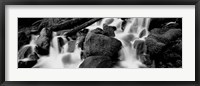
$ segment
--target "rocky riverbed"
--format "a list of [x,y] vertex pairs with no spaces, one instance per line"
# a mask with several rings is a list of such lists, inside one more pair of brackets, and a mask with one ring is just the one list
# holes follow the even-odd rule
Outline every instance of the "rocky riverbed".
[[182,18],[19,18],[18,21],[18,68],[182,68]]

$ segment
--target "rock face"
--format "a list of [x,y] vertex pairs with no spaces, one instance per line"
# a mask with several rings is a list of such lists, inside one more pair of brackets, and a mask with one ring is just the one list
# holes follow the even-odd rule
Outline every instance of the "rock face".
[[91,56],[107,56],[112,58],[113,59],[118,59],[118,53],[122,46],[122,43],[118,40],[114,38],[109,37],[101,34],[89,33],[86,37],[84,44],[84,49],[83,54],[84,58]]
[[182,36],[182,30],[180,29],[171,29],[162,34],[153,34],[153,33],[148,36],[151,38],[153,38],[159,41],[160,42],[167,44],[171,42],[172,41],[176,40],[177,38],[181,38]]
[[[154,24],[152,25],[150,25],[150,33],[148,36],[145,41],[146,41],[148,59],[148,63],[147,61],[145,62],[147,66],[151,66],[153,65],[157,68],[171,68],[175,67],[177,68],[182,67],[182,29],[180,25],[182,25],[182,22],[181,24],[180,19],[175,20],[173,19],[169,19],[163,20],[165,19],[161,19],[155,20],[157,19],[153,20],[152,20],[151,24]],[[162,21],[158,23],[154,23],[157,21]],[[162,25],[160,24],[161,22],[162,24]],[[154,27],[152,26],[154,25]],[[174,22],[175,21],[177,22]]]
[[37,45],[35,49],[38,54],[43,55],[48,55],[49,53],[50,42],[52,38],[52,31],[48,29],[45,28],[44,27],[40,33],[40,35],[36,41],[36,45]]
[[79,67],[80,68],[110,68],[114,66],[114,64],[115,64],[117,63],[113,61],[109,58],[111,57],[103,56],[89,56],[91,57],[87,57]]
[[93,30],[89,33],[101,34],[105,34],[104,33],[103,29],[99,28],[97,28]]
[[39,57],[33,50],[31,46],[26,46],[22,48],[21,48],[18,53],[18,68],[30,68],[34,66],[37,62],[37,61],[39,58]]
[[115,35],[114,31],[117,29],[115,26],[111,26],[105,25],[103,26],[104,34],[105,35],[110,37],[114,37]]
[[78,40],[79,42],[78,43],[78,47],[80,47],[83,51],[83,46],[85,39],[86,36],[89,31],[89,29],[84,29],[80,31],[77,33],[77,34],[79,38]]

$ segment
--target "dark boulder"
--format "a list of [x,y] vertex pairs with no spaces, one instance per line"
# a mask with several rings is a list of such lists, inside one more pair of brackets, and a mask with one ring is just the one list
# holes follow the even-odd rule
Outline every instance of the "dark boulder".
[[43,27],[42,31],[41,31],[39,36],[37,40],[36,39],[36,43],[37,47],[35,49],[38,54],[43,55],[48,55],[49,53],[50,43],[52,39],[52,31],[48,29],[44,28]]
[[91,57],[87,57],[82,63],[79,67],[80,68],[112,68],[116,63],[116,62],[111,60],[110,57],[104,56],[89,56]]
[[91,56],[107,56],[112,58],[113,59],[118,59],[118,53],[122,46],[122,43],[118,40],[114,38],[110,37],[100,34],[91,33],[87,35],[84,43],[84,50],[83,54],[84,58]]
[[104,34],[105,35],[111,37],[115,37],[115,33],[114,32],[117,28],[114,26],[109,26],[104,24],[103,26]]
[[34,61],[31,60],[29,61],[19,61],[18,64],[18,68],[30,68],[34,66],[37,62],[36,60],[32,60]]
[[149,37],[150,38],[146,38],[146,43],[145,43],[147,47],[147,53],[149,53],[151,55],[160,53],[165,45],[164,43],[158,42],[158,41],[154,39]]
[[151,56],[150,57],[151,62],[154,62],[156,68],[171,68],[175,67],[176,68],[182,67],[182,30],[177,28],[168,28],[173,26],[167,26],[169,27],[160,28],[156,28],[152,30],[151,30],[149,35],[146,39],[147,50],[147,54]]
[[182,38],[182,30],[180,29],[171,29],[162,34],[150,34],[148,37],[156,39],[156,40],[165,44],[167,44],[171,42],[172,41],[174,41],[179,38]]
[[99,28],[97,28],[95,29],[90,31],[90,33],[100,34],[104,34],[104,33],[103,29]]

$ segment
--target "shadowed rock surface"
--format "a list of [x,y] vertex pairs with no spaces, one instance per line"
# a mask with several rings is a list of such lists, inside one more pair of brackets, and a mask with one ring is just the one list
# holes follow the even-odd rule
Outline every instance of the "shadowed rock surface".
[[21,68],[28,68],[32,67],[36,64],[38,59],[39,59],[39,57],[33,50],[31,46],[27,46],[22,48],[21,48],[18,53],[18,67]]
[[146,52],[146,46],[147,48],[145,41],[141,40],[136,40],[133,45],[134,45],[134,47],[137,51],[137,55],[140,55]]
[[[82,49],[81,54],[81,59],[84,59],[83,63],[78,67],[83,68],[109,68],[113,67],[118,62],[119,56],[118,54],[121,49],[122,43],[118,39],[114,38],[116,34],[114,32],[117,28],[114,26],[109,26],[109,24],[113,22],[113,18],[107,20],[103,26],[103,28],[97,28],[91,31],[89,31],[86,27],[96,22],[102,22],[100,18],[46,18],[42,19],[38,18],[34,19],[26,23],[27,20],[19,20],[18,35],[18,68],[29,68],[34,66],[37,62],[40,57],[39,56],[49,56],[50,43],[52,39],[52,35],[53,31],[57,32],[57,36],[64,35],[67,40],[69,45],[67,51],[72,54],[75,48],[76,42],[78,42],[78,47]],[[145,65],[150,68],[182,68],[182,18],[152,18],[149,26],[148,30],[144,30],[139,34],[139,38],[146,36],[148,32],[148,36],[143,40],[136,40],[133,45],[140,60]],[[126,37],[122,38],[125,45],[132,45],[129,41],[137,39],[132,33],[128,33]],[[39,35],[36,41],[36,47],[23,46],[30,43],[32,34]],[[58,40],[59,53],[61,51],[61,47],[66,43],[61,36]],[[123,20],[121,26],[123,31],[128,21],[130,21],[129,18],[120,18]],[[67,55],[62,61],[66,64],[70,62],[71,55]],[[135,22],[130,32],[137,32],[137,28],[139,23]]]
[[[167,19],[165,20],[162,19],[158,20],[151,20],[154,21],[163,21],[156,24],[158,25],[150,25],[150,33],[146,39],[147,51],[148,56],[147,59],[149,59],[149,60],[145,62],[147,63],[143,62],[149,67],[153,65],[157,68],[177,68],[182,67],[182,29],[180,25],[182,25],[182,22],[180,22],[180,19]],[[156,28],[151,28],[154,26]],[[173,21],[176,20],[176,23]],[[152,24],[153,22],[149,23]],[[161,22],[162,24],[162,25],[160,24]],[[160,28],[157,28],[158,27]]]
[[87,57],[79,67],[80,68],[111,68],[117,63],[113,61],[109,58],[111,57],[103,56],[89,56],[91,57]]
[[84,58],[91,56],[107,56],[112,58],[113,59],[118,59],[118,53],[122,46],[122,43],[118,40],[114,38],[109,37],[101,34],[89,33],[86,37],[84,44],[84,53],[83,51]]
[[52,31],[48,29],[44,28],[43,27],[42,31],[41,31],[39,36],[37,40],[36,41],[36,45],[37,45],[35,49],[36,52],[41,55],[48,55],[49,54],[50,42],[52,39]]
[[33,51],[32,52],[32,47],[30,46],[26,46],[22,48],[18,51],[18,58],[21,59],[27,58]]
[[115,33],[114,32],[117,28],[115,26],[111,26],[105,25],[103,27],[104,33],[103,34],[110,37],[115,37]]

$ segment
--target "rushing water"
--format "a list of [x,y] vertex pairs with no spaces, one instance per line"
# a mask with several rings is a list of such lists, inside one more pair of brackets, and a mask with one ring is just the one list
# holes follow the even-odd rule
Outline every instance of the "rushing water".
[[[145,37],[147,37],[149,33],[148,32],[148,28],[150,20],[150,18],[131,18],[124,20],[126,21],[126,25],[125,23],[124,28],[122,24],[123,22],[124,21],[120,19],[122,18],[105,18],[100,21],[93,24],[87,27],[90,30],[92,30],[98,27],[103,29],[103,25],[106,24],[110,26],[116,26],[117,28],[117,30],[115,32],[115,38],[121,41],[122,43],[122,48],[119,53],[120,53],[120,60],[118,64],[118,65],[115,66],[115,68],[134,68],[145,67],[144,63],[143,65],[140,59],[140,55],[137,55],[137,49],[134,48],[134,42],[137,40],[141,40],[145,41]],[[81,52],[81,50],[78,46],[79,37],[78,39],[73,41],[75,41],[75,47],[74,52],[69,52],[67,51],[70,45],[69,46],[69,41],[72,41],[72,38],[71,40],[67,40],[64,36],[60,35],[56,35],[58,34],[55,32],[53,32],[53,38],[51,42],[50,51],[49,49],[50,53],[48,56],[40,56],[40,58],[38,61],[38,63],[32,68],[78,68],[79,66],[83,61],[80,56]],[[32,39],[29,45],[24,45],[26,46],[30,46],[35,47],[35,38],[36,40],[37,36],[32,36]],[[59,47],[58,38],[60,38],[64,41],[64,45]],[[125,29],[123,31],[122,27],[123,28]],[[140,35],[143,34],[142,36]]]

